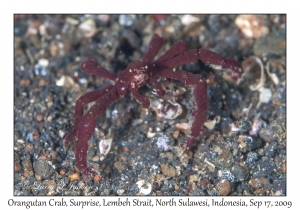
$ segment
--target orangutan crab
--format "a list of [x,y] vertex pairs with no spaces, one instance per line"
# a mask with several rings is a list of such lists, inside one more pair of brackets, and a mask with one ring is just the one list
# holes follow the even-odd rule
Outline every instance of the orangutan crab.
[[[194,100],[194,108],[193,113],[194,121],[191,128],[191,134],[185,142],[185,148],[190,149],[198,136],[206,118],[207,106],[207,85],[205,80],[201,75],[191,73],[176,69],[175,67],[193,62],[199,59],[206,64],[223,71],[235,81],[242,76],[242,70],[239,64],[235,61],[224,57],[208,50],[202,48],[198,49],[189,50],[186,42],[181,40],[177,42],[159,58],[154,61],[154,57],[156,56],[163,44],[164,40],[157,35],[153,35],[149,45],[149,48],[142,61],[134,61],[130,63],[126,69],[116,74],[111,72],[100,66],[94,58],[90,58],[81,64],[81,69],[96,76],[105,78],[115,81],[115,85],[108,85],[100,89],[89,92],[79,98],[76,103],[75,109],[74,130],[67,135],[64,144],[67,145],[71,142],[76,139],[75,152],[76,164],[78,168],[84,175],[88,175],[92,173],[92,168],[87,166],[87,160],[88,142],[93,133],[97,123],[96,118],[104,113],[108,106],[113,102],[125,95],[131,93],[136,100],[141,103],[144,108],[149,108],[150,102],[148,98],[139,94],[138,89],[146,84],[154,84],[158,97],[163,97],[165,93],[161,85],[157,80],[160,78],[167,78],[181,81],[185,85],[189,85],[193,87]],[[97,102],[84,114],[84,105],[94,101]]]

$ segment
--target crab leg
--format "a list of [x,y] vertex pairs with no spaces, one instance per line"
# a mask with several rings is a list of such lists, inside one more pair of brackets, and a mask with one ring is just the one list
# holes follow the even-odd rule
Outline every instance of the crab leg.
[[188,47],[188,45],[185,41],[179,40],[172,45],[170,49],[165,52],[160,58],[155,61],[155,63],[161,63],[166,61],[178,55],[183,53],[183,52],[187,51]]
[[[77,141],[75,145],[75,154],[76,164],[78,168],[84,175],[88,175],[92,173],[91,168],[87,166],[87,162],[86,158],[88,149],[88,142],[92,135],[97,124],[96,118],[102,115],[110,104],[120,98],[119,97],[116,88],[111,85],[104,88],[97,92],[95,91],[91,92],[95,95],[84,95],[80,101],[76,104],[76,108],[75,114],[76,112],[75,120],[74,131],[69,134],[71,139],[77,137]],[[96,103],[89,109],[86,114],[82,115],[82,114],[83,104],[91,102],[91,101],[98,96]],[[66,142],[68,138],[67,136]]]
[[187,150],[191,148],[194,144],[195,140],[199,135],[201,129],[206,119],[207,105],[207,85],[205,80],[199,74],[195,74],[187,72],[180,70],[174,71],[171,69],[166,69],[159,71],[155,76],[155,77],[159,77],[173,79],[178,80],[185,84],[186,85],[190,85],[194,88],[193,92],[194,98],[194,109],[192,114],[194,118],[194,122],[192,124],[191,130],[191,134],[189,138],[186,142],[186,148]]
[[150,102],[149,99],[145,96],[140,95],[140,94],[136,88],[130,88],[131,93],[134,98],[140,103],[142,104],[143,108],[148,108],[150,106]]
[[163,44],[164,40],[164,39],[155,34],[152,38],[149,44],[148,50],[144,56],[143,61],[144,63],[149,64],[153,62],[154,58],[157,54],[161,48]]
[[172,68],[193,62],[197,61],[198,59],[217,70],[221,70],[223,71],[233,79],[236,80],[241,77],[242,73],[242,69],[239,63],[231,59],[229,59],[211,51],[206,49],[201,48],[199,49],[194,49],[186,52],[166,61],[159,64],[163,67],[168,68]]
[[92,91],[87,93],[79,98],[76,103],[75,110],[75,116],[82,116],[83,114],[83,107],[84,105],[97,100],[99,98],[104,94],[111,90],[114,86],[112,85],[108,85],[104,87],[103,88]]
[[199,56],[198,54],[198,50],[197,49],[193,49],[182,53],[164,62],[160,63],[160,67],[161,66],[165,68],[172,68],[186,64],[197,61]]
[[91,57],[86,60],[86,61],[81,64],[81,69],[86,72],[94,75],[98,77],[103,77],[108,79],[113,80],[115,81],[117,76],[116,75],[115,73],[111,72],[100,66],[96,59],[92,57]]
[[84,105],[89,103],[95,101],[104,94],[113,88],[112,84],[107,86],[103,88],[89,92],[82,96],[77,100],[75,108],[75,123],[74,130],[68,134],[64,142],[65,147],[66,146],[70,143],[77,138],[77,136],[76,132],[78,129],[76,128],[78,124],[76,121],[77,121],[83,117],[84,111]]
[[237,62],[233,60],[222,56],[209,50],[202,48],[200,48],[199,51],[199,56],[198,58],[207,65],[209,65],[213,68],[217,70],[221,70],[223,71],[234,80],[235,80],[239,79],[242,75],[243,72],[242,69],[241,65]]

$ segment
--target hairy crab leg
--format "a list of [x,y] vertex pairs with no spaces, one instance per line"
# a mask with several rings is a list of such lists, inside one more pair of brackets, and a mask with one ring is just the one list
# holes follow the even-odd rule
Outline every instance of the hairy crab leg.
[[[86,114],[81,115],[81,108],[78,108],[78,114],[75,118],[75,125],[74,125],[76,133],[77,141],[75,145],[75,153],[76,165],[81,172],[86,176],[87,175],[93,174],[91,167],[88,167],[86,158],[88,149],[88,142],[92,135],[97,124],[96,118],[104,113],[108,106],[113,102],[119,99],[119,96],[115,87],[111,85],[109,88],[104,88],[100,90],[97,94],[98,94],[98,98],[95,105],[94,105],[88,110]],[[90,98],[84,94],[83,99],[84,102],[90,102],[94,100],[95,94]],[[82,100],[77,107],[82,107]],[[99,97],[100,92],[103,94]]]
[[[181,40],[179,40],[173,44],[169,50],[168,50],[154,62],[154,65],[160,65],[160,63],[168,60],[188,50],[188,45],[185,41]],[[157,95],[162,98],[164,97],[165,93],[161,85],[157,80],[157,78],[152,77],[149,81],[149,83],[154,84],[156,89]]]
[[78,99],[76,103],[75,110],[75,116],[82,116],[83,114],[84,109],[84,105],[97,100],[99,98],[104,94],[111,90],[114,86],[112,85],[108,85],[104,87],[103,88],[91,91],[85,94]]
[[159,65],[165,68],[172,68],[186,64],[197,61],[199,56],[197,48],[192,50],[186,51],[181,54],[178,55],[164,62],[159,63]]
[[154,34],[151,39],[149,45],[148,50],[144,56],[143,61],[144,63],[149,64],[153,62],[154,58],[157,54],[161,48],[164,42],[164,39],[159,36],[155,34]]
[[164,62],[178,55],[179,55],[188,50],[188,44],[184,41],[183,40],[179,40],[172,45],[170,49],[165,52],[162,56],[155,61],[155,63],[159,63]]
[[160,63],[160,66],[167,68],[172,68],[193,62],[194,62],[199,59],[207,65],[211,66],[215,69],[224,71],[231,79],[236,80],[240,78],[243,72],[241,67],[239,63],[231,59],[222,56],[218,54],[206,49],[201,48],[199,49],[195,49],[185,52],[182,54],[175,57],[164,62]]
[[243,73],[241,65],[237,62],[236,61],[222,56],[209,50],[202,48],[200,48],[199,51],[199,59],[205,63],[205,64],[209,65],[215,69],[224,71],[231,79],[235,80],[239,79],[242,75]]
[[191,133],[190,137],[186,141],[186,149],[188,150],[193,146],[195,142],[195,138],[199,136],[201,129],[206,119],[207,105],[207,86],[206,82],[202,77],[201,75],[187,72],[180,70],[174,71],[171,69],[164,69],[160,71],[154,76],[157,78],[166,78],[178,80],[185,84],[185,85],[189,85],[193,87],[194,88],[193,92],[194,98],[194,109],[192,114],[194,118],[191,129]]
[[131,93],[132,95],[138,102],[142,104],[143,108],[148,108],[150,106],[150,102],[148,98],[145,96],[140,95],[140,92],[139,94],[138,89],[134,88],[130,88]]
[[94,75],[98,77],[103,77],[108,79],[113,80],[115,81],[117,76],[115,73],[111,72],[100,66],[98,62],[95,58],[91,57],[84,62],[82,62],[81,67],[82,70],[86,72]]
[[64,142],[65,147],[66,146],[70,143],[77,138],[77,132],[78,128],[75,128],[80,124],[76,122],[81,119],[83,115],[84,109],[84,105],[89,103],[95,101],[104,94],[113,88],[112,84],[107,86],[101,89],[92,91],[87,93],[79,98],[76,103],[75,108],[75,115],[74,119],[75,124],[74,126],[74,130],[68,134]]

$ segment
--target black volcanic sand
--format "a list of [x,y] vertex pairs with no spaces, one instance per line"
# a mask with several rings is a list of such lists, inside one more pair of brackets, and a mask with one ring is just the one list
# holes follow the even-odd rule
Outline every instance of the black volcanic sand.
[[[33,195],[177,195],[269,195],[286,195],[286,97],[285,16],[277,15],[246,17],[249,21],[258,20],[260,26],[252,29],[253,37],[249,37],[234,23],[238,15],[198,15],[194,16],[178,15],[161,16],[155,15],[14,15],[14,196]],[[262,89],[252,91],[249,87],[257,82],[258,78],[252,75],[244,78],[238,85],[224,79],[221,74],[199,61],[181,67],[183,70],[203,75],[208,83],[208,91],[209,109],[207,113],[207,121],[219,120],[211,130],[204,126],[197,140],[195,149],[189,152],[183,151],[178,147],[186,138],[187,129],[183,126],[190,121],[193,101],[190,88],[177,81],[160,80],[167,92],[165,101],[172,100],[181,105],[183,111],[181,115],[173,119],[158,117],[155,107],[161,102],[153,91],[155,87],[148,85],[140,89],[141,94],[147,95],[155,105],[151,108],[145,110],[132,96],[125,96],[109,107],[103,116],[98,118],[98,125],[89,143],[88,163],[99,175],[85,181],[75,165],[73,145],[64,148],[63,143],[66,136],[73,128],[74,107],[77,99],[85,93],[112,83],[108,80],[90,75],[80,70],[80,63],[90,56],[94,57],[107,69],[116,73],[124,69],[133,60],[141,60],[146,51],[151,37],[155,32],[165,38],[162,53],[178,40],[185,40],[191,49],[203,47],[233,59],[241,63],[252,55],[261,59],[264,66],[265,81]],[[101,155],[99,149],[99,141],[112,139],[111,149],[106,156]],[[277,84],[270,74],[278,78]],[[265,71],[268,66],[270,75]]]

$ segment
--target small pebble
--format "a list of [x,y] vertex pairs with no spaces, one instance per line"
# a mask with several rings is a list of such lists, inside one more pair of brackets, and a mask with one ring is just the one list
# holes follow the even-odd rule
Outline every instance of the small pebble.
[[118,189],[117,192],[118,195],[122,195],[125,191],[124,189]]
[[35,175],[34,174],[32,166],[32,163],[30,159],[26,159],[22,161],[22,164],[24,169],[24,173],[23,173],[25,177],[31,176]]
[[92,158],[92,159],[94,162],[98,162],[100,159],[101,158],[97,155]]
[[195,174],[192,175],[191,174],[189,180],[194,182],[198,181],[198,176]]
[[234,175],[236,180],[239,181],[243,181],[245,178],[245,173],[243,169],[239,165],[235,164],[234,164],[231,169],[232,174]]
[[14,170],[15,172],[19,171],[22,167],[20,164],[15,162],[14,165]]
[[95,181],[99,182],[100,180],[100,176],[99,175],[95,175],[94,177],[94,181]]
[[66,174],[66,173],[65,169],[60,169],[59,173],[62,175]]
[[246,37],[251,38],[257,38],[265,35],[268,34],[269,30],[264,21],[264,20],[263,16],[255,15],[240,15],[235,19],[235,23],[237,26],[243,33]]
[[118,170],[122,170],[122,163],[118,161],[114,163],[114,167],[118,169]]
[[229,193],[231,189],[230,183],[227,179],[223,179],[221,180],[217,183],[216,188],[218,192],[218,195],[225,196]]
[[79,178],[79,174],[77,173],[73,173],[75,174],[69,175],[69,178],[71,182],[75,181]]
[[185,167],[189,166],[188,165],[189,160],[189,156],[185,153],[183,154],[179,157],[181,164]]
[[51,150],[51,156],[54,160],[58,155],[58,154],[55,150]]
[[173,134],[174,139],[178,139],[180,133],[177,129]]
[[43,177],[41,175],[37,174],[35,174],[35,178],[38,180],[42,180]]
[[210,183],[208,178],[204,178],[200,180],[200,184],[202,189],[206,189],[209,183]]
[[39,122],[43,120],[43,116],[41,114],[37,114],[36,118]]
[[178,123],[175,125],[176,129],[177,129],[185,134],[185,135],[189,135],[191,132],[191,124],[189,123]]
[[168,177],[174,177],[176,173],[176,172],[175,168],[172,167],[165,164],[162,164],[161,167],[161,169],[164,175]]
[[270,188],[270,184],[268,179],[263,177],[258,177],[260,178],[254,178],[250,179],[249,183],[251,187],[255,188],[253,189],[264,188],[264,190],[268,190],[266,189]]
[[233,163],[233,157],[231,152],[229,151],[224,151],[219,155],[218,156],[216,160],[216,164],[219,166],[227,168],[231,166]]
[[272,128],[268,126],[269,127],[263,128],[259,131],[259,137],[263,139],[265,142],[269,142],[277,139],[276,135],[276,131],[272,129]]
[[44,178],[50,177],[51,173],[50,167],[46,159],[42,158],[39,158],[38,160],[33,163],[33,167],[36,174],[42,176]]

